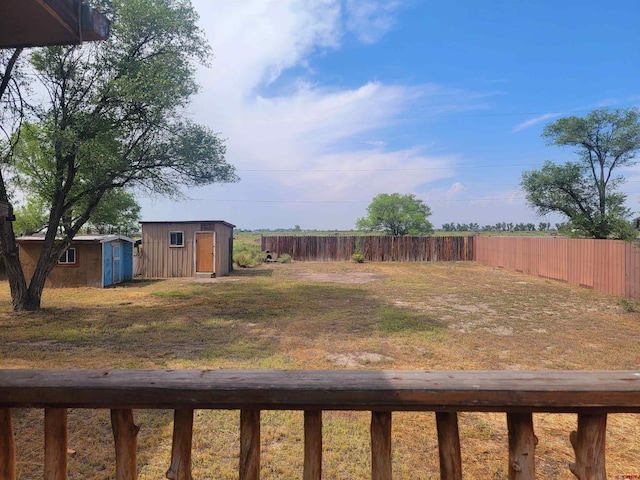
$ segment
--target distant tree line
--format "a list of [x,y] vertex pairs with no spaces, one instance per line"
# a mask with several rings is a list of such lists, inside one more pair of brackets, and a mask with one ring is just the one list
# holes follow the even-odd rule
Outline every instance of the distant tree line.
[[477,223],[447,223],[443,224],[441,230],[449,232],[514,232],[551,231],[551,223],[545,222],[540,222],[537,227],[532,223],[521,223],[499,222],[494,225],[487,225],[481,226]]

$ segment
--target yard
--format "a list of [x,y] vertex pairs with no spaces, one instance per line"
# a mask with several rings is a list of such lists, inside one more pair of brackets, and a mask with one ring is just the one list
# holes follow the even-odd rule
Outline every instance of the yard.
[[[230,277],[200,281],[185,279],[137,281],[112,289],[45,289],[41,313],[0,314],[0,351],[2,368],[159,368],[390,369],[640,369],[640,304],[537,278],[508,273],[471,263],[308,263],[274,264],[234,272]],[[323,477],[330,479],[365,479],[369,474],[369,414],[330,411],[325,414]],[[194,432],[194,478],[237,478],[239,414],[234,411],[197,411]],[[464,478],[508,479],[505,414],[461,414],[460,420]],[[108,411],[70,411],[70,479],[113,479],[114,457]],[[394,418],[394,479],[438,479],[438,457],[434,415],[430,413],[395,413]],[[264,412],[262,423],[262,473],[265,480],[302,478],[302,412]],[[576,422],[576,415],[534,415],[534,425],[539,438],[537,466],[539,478],[573,479],[566,465],[574,458],[568,437]],[[172,411],[135,411],[136,423],[141,426],[138,443],[140,479],[163,479],[170,460]],[[609,475],[640,474],[640,416],[612,414],[609,418],[607,459]],[[42,478],[42,411],[16,411],[14,421],[18,445],[19,479]],[[0,290],[0,311],[10,312],[9,290],[5,283]]]

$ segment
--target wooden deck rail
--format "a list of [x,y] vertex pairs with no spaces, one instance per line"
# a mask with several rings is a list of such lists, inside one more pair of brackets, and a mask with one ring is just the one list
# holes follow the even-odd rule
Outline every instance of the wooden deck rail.
[[462,472],[457,412],[506,412],[509,441],[509,479],[532,480],[535,475],[534,452],[537,441],[533,429],[532,412],[578,413],[577,430],[570,435],[576,461],[570,468],[579,480],[605,480],[605,438],[607,413],[640,413],[640,372],[632,371],[317,371],[211,370],[122,370],[106,371],[72,370],[0,370],[0,480],[15,480],[15,445],[11,419],[11,408],[45,408],[45,480],[61,480],[67,478],[67,408],[110,409],[115,443],[117,480],[136,479],[136,436],[139,428],[134,424],[132,409],[174,409],[173,450],[166,478],[177,480],[191,480],[191,449],[194,409],[232,409],[241,411],[239,479],[258,480],[260,468],[260,410],[304,410],[304,480],[319,480],[321,476],[322,452],[322,410],[350,410],[371,411],[371,430],[372,480],[391,480],[391,424],[393,411],[433,411],[436,415],[440,460],[441,479],[461,480]]

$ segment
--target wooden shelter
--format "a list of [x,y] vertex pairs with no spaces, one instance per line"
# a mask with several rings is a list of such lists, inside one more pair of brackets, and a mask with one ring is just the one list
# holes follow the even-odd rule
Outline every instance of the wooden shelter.
[[105,40],[109,34],[109,22],[107,18],[96,10],[78,0],[0,0],[0,48],[27,47],[57,45],[79,44],[85,41]]
[[[46,285],[50,287],[78,287],[85,286],[102,288],[133,279],[133,240],[127,237],[116,235],[77,235],[73,240],[69,249],[62,255],[57,264],[47,278]],[[38,260],[44,240],[44,236],[28,236],[15,239],[20,249],[20,260],[26,277],[31,278]]]
[[164,221],[160,222],[141,222],[142,228],[142,244],[138,255],[139,269],[143,277],[159,278],[180,277],[211,277],[227,275],[232,269],[233,261],[233,230],[235,226],[225,221]]

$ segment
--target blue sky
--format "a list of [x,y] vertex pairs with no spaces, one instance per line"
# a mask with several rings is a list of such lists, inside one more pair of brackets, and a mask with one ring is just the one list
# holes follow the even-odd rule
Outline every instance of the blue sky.
[[[432,207],[431,220],[438,229],[443,223],[556,222],[560,217],[539,217],[527,206],[519,186],[521,171],[539,168],[545,160],[567,161],[575,157],[570,150],[547,146],[540,135],[545,124],[565,115],[581,116],[598,107],[625,108],[640,105],[640,31],[637,27],[640,5],[636,0],[477,1],[461,0],[446,2],[407,0],[192,0],[215,55],[210,68],[198,71],[202,90],[188,113],[226,138],[228,161],[237,167],[240,183],[216,185],[184,192],[188,198],[178,202],[161,198],[141,199],[143,220],[226,220],[242,228],[352,229],[376,193],[412,193]],[[640,168],[624,171],[629,208],[640,213]]]

